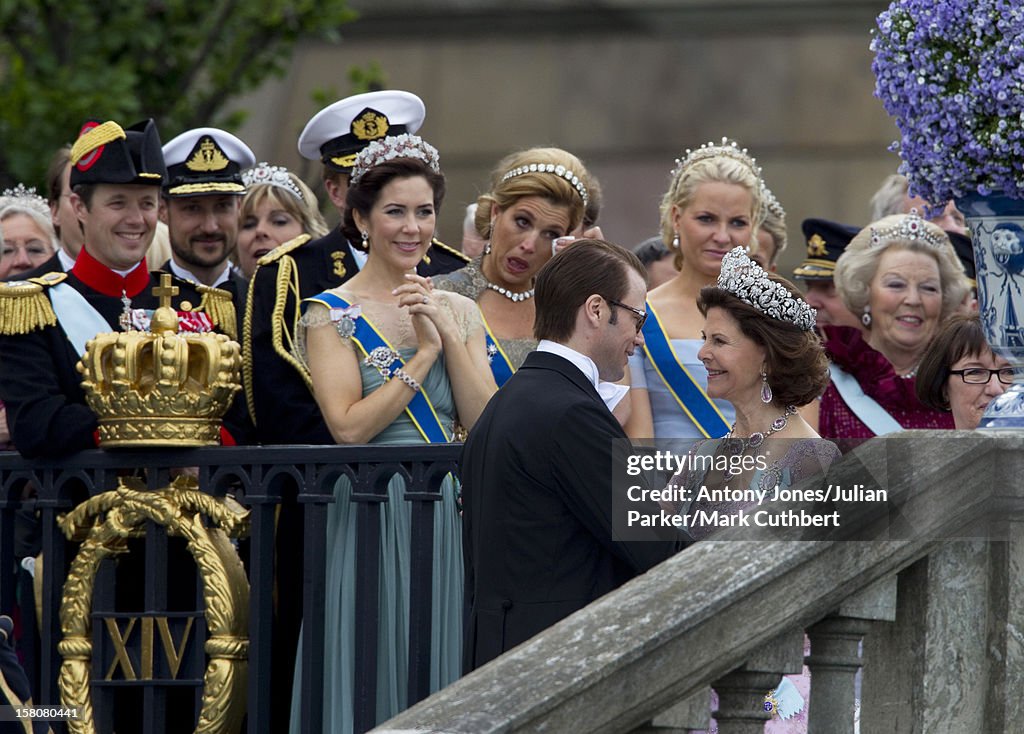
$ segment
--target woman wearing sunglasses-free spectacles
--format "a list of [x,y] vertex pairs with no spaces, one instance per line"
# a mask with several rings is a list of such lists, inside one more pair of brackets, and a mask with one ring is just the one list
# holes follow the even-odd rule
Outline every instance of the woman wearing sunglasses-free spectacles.
[[993,376],[997,376],[999,382],[1005,385],[1013,384],[1014,378],[1023,372],[1018,368],[1010,366],[995,369],[991,369],[983,367],[973,367],[955,370],[948,370],[949,375],[959,375],[964,383],[975,385],[987,385]]
[[918,368],[915,388],[919,400],[928,407],[952,412],[955,429],[970,430],[978,427],[990,402],[1002,394],[1021,371],[991,351],[977,316],[956,315],[950,318],[941,328],[924,355]]

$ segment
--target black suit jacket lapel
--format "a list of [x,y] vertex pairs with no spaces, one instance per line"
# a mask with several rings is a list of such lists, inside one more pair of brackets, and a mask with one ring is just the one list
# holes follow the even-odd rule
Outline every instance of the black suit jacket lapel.
[[591,382],[576,365],[561,356],[548,352],[533,351],[529,354],[520,369],[543,369],[552,370],[563,375],[594,399],[604,405],[604,402]]

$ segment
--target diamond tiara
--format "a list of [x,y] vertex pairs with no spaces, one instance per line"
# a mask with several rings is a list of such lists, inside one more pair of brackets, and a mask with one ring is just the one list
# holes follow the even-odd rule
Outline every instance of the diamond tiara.
[[926,245],[935,249],[942,249],[948,244],[948,238],[936,235],[927,228],[925,220],[920,217],[915,209],[903,216],[898,223],[883,229],[876,229],[874,226],[870,227],[870,241],[872,247],[881,248],[898,241],[919,241]]
[[771,280],[760,266],[748,257],[743,247],[737,246],[724,256],[718,281],[718,286],[769,317],[791,323],[805,331],[813,331],[816,321],[816,311],[804,300],[795,296],[781,283]]
[[389,136],[373,142],[357,154],[350,177],[350,184],[355,184],[369,169],[390,160],[402,158],[411,158],[420,160],[426,163],[434,173],[440,174],[439,155],[437,149],[418,136],[405,133],[397,136]]
[[761,170],[753,157],[749,155],[746,148],[740,148],[736,142],[723,137],[720,144],[716,144],[711,141],[702,145],[696,150],[687,149],[684,156],[676,159],[676,166],[672,172],[672,180],[676,179],[682,171],[701,160],[718,157],[727,157],[735,160],[746,166],[760,179],[761,175]]
[[19,206],[33,210],[44,216],[49,221],[53,217],[47,200],[36,193],[35,187],[27,188],[20,182],[12,189],[5,189],[0,196],[0,210],[5,209],[10,206]]
[[530,163],[511,169],[502,176],[501,183],[512,178],[529,173],[549,173],[565,179],[577,192],[586,206],[589,200],[589,193],[583,181],[577,174],[561,165],[540,163]]
[[300,202],[304,202],[304,197],[301,190],[292,179],[287,168],[280,166],[274,166],[265,162],[261,162],[256,165],[242,172],[242,181],[247,188],[258,184],[265,184],[284,189],[297,198]]

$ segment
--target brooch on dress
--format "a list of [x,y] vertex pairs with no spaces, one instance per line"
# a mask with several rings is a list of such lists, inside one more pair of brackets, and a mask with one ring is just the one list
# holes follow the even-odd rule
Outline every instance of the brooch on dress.
[[361,315],[361,307],[358,305],[353,305],[348,307],[339,309],[335,308],[330,309],[330,318],[338,332],[340,336],[347,339],[353,337],[355,330],[355,319]]

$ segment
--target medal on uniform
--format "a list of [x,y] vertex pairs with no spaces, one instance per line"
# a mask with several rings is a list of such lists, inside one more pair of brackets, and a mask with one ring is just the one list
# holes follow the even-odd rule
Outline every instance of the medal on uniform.
[[123,331],[128,331],[132,329],[132,315],[131,300],[127,295],[126,291],[122,289],[122,297],[123,311],[119,318],[119,325]]

